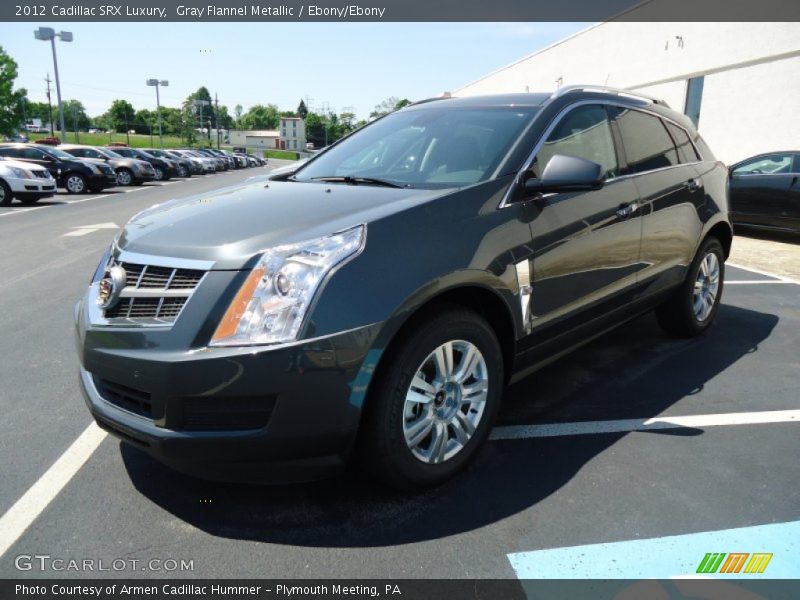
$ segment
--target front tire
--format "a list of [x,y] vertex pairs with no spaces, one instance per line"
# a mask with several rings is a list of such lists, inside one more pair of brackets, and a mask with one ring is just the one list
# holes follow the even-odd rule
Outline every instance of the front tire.
[[128,186],[132,184],[133,180],[133,175],[131,171],[124,168],[122,168],[117,171],[116,176],[118,186]]
[[415,490],[436,486],[451,478],[470,462],[487,437],[497,412],[504,385],[502,350],[493,329],[477,313],[462,309],[451,309],[425,320],[391,350],[371,393],[363,430],[363,457],[367,468],[373,476],[398,489]]
[[13,199],[13,195],[11,190],[6,181],[0,180],[0,206],[7,206],[11,204]]
[[158,181],[163,181],[165,178],[165,174],[163,169],[159,167],[155,166],[157,167],[154,167],[155,175],[155,180]]
[[78,173],[69,173],[65,179],[65,188],[69,194],[81,194],[87,192],[87,179]]
[[689,269],[686,279],[671,297],[655,311],[659,323],[666,332],[681,337],[694,337],[704,332],[712,323],[718,310],[724,283],[724,250],[718,238],[710,237],[702,244]]

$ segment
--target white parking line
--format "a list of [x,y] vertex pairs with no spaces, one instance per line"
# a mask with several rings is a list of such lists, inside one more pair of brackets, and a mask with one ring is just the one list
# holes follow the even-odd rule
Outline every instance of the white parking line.
[[726,280],[724,285],[750,285],[773,284],[795,284],[791,281],[777,280],[731,280],[733,281]]
[[92,422],[61,456],[0,519],[0,557],[4,554],[21,536],[79,470],[105,438],[107,434]]
[[635,419],[577,422],[534,425],[521,425],[497,427],[491,432],[490,440],[504,440],[616,433],[624,432],[675,429],[687,427],[700,428],[705,427],[792,422],[800,422],[800,410],[778,410],[770,411],[714,414],[706,415],[656,417],[647,419]]
[[745,266],[730,262],[726,262],[726,265],[732,267],[748,271],[762,275],[774,278],[787,283],[792,283],[800,285],[800,281],[781,275],[762,270],[756,268]]

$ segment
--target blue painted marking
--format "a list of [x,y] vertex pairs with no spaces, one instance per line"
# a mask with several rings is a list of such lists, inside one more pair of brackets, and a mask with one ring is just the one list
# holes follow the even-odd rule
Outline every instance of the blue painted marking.
[[[519,579],[664,579],[686,576],[738,579],[745,578],[793,579],[800,578],[800,521],[782,523],[647,539],[559,548],[509,554],[508,558]],[[706,552],[774,553],[763,574],[725,574],[703,575],[695,573]]]

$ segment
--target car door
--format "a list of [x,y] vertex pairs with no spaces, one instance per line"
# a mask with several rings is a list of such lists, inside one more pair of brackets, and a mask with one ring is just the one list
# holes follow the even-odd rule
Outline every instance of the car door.
[[532,176],[540,176],[552,156],[559,154],[584,158],[602,165],[607,181],[600,190],[549,194],[530,200],[538,211],[530,223],[534,253],[532,261],[530,310],[532,322],[530,345],[539,345],[581,328],[625,305],[633,293],[640,265],[641,220],[636,186],[628,179],[619,177],[619,159],[610,120],[605,105],[598,103],[580,103],[565,110],[548,129],[529,171]]
[[683,281],[687,270],[693,259],[699,237],[702,231],[702,221],[697,215],[705,200],[702,179],[697,168],[700,158],[690,140],[687,132],[680,126],[651,112],[627,107],[616,107],[614,119],[619,128],[625,157],[622,173],[631,179],[638,190],[641,205],[642,225],[640,292],[643,298],[657,294]]
[[797,194],[797,173],[793,165],[795,156],[789,152],[782,152],[762,155],[744,161],[732,167],[730,177],[730,201],[733,221],[740,223],[772,227],[784,227],[797,217],[791,207],[791,197]]
[[59,161],[38,148],[32,147],[25,147],[20,149],[18,159],[41,166],[49,170],[54,179],[59,180],[61,172]]

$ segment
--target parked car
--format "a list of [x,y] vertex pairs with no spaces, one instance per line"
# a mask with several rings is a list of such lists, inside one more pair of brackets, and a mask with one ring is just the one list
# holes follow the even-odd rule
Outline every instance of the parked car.
[[123,230],[103,257],[76,312],[81,379],[88,407],[100,426],[169,465],[200,476],[227,480],[288,481],[321,477],[341,470],[349,458],[360,459],[373,475],[398,488],[415,489],[440,484],[471,462],[490,432],[506,385],[613,327],[655,308],[662,327],[679,336],[696,336],[712,325],[719,305],[732,232],[728,219],[727,168],[717,161],[688,118],[656,100],[606,89],[566,87],[555,93],[436,99],[413,105],[378,119],[322,152],[290,176],[166,203],[138,214]]
[[192,151],[199,155],[206,157],[214,161],[217,171],[224,171],[229,169],[229,165],[227,160],[217,156],[208,149],[192,149]]
[[73,194],[84,193],[88,191],[97,192],[108,187],[113,187],[116,183],[116,176],[112,168],[101,161],[89,159],[79,159],[57,148],[45,145],[25,144],[0,144],[0,156],[11,158],[33,165],[37,165],[46,168],[56,181],[58,186],[66,189],[68,193]]
[[171,151],[172,152],[191,159],[200,166],[202,174],[212,173],[216,173],[218,163],[216,159],[206,156],[188,149],[176,149]]
[[154,171],[147,162],[134,158],[123,156],[109,148],[69,144],[65,144],[58,147],[63,151],[81,159],[93,159],[103,161],[114,170],[117,184],[122,186],[133,185],[140,185],[147,181],[152,181],[155,177]]
[[111,149],[122,156],[136,159],[150,165],[152,169],[155,181],[164,181],[169,179],[178,173],[177,163],[169,159],[157,157],[141,149],[113,145]]
[[8,142],[29,143],[29,138],[25,135],[21,133],[17,132],[7,136],[5,136],[4,141]]
[[232,156],[225,152],[221,150],[211,148],[206,150],[210,154],[225,161],[226,169],[236,169],[236,161]]
[[262,166],[267,165],[268,161],[267,157],[263,156],[258,156],[251,153],[246,153],[246,156],[250,157],[256,160],[258,165],[258,166]]
[[52,197],[56,192],[56,183],[51,174],[47,169],[32,165],[27,162],[13,160],[0,157],[0,205],[5,206],[10,205],[14,197],[24,204],[32,204],[43,198]]
[[143,150],[152,156],[169,160],[175,163],[176,173],[176,177],[186,178],[191,177],[193,170],[191,161],[187,158],[172,154],[168,150],[160,149],[152,149],[148,148]]
[[730,166],[730,190],[731,218],[735,226],[741,226],[793,232],[800,232],[800,151],[784,151],[757,155]]
[[235,156],[239,157],[244,160],[246,167],[251,168],[259,165],[255,159],[255,158],[243,153],[240,153]]

